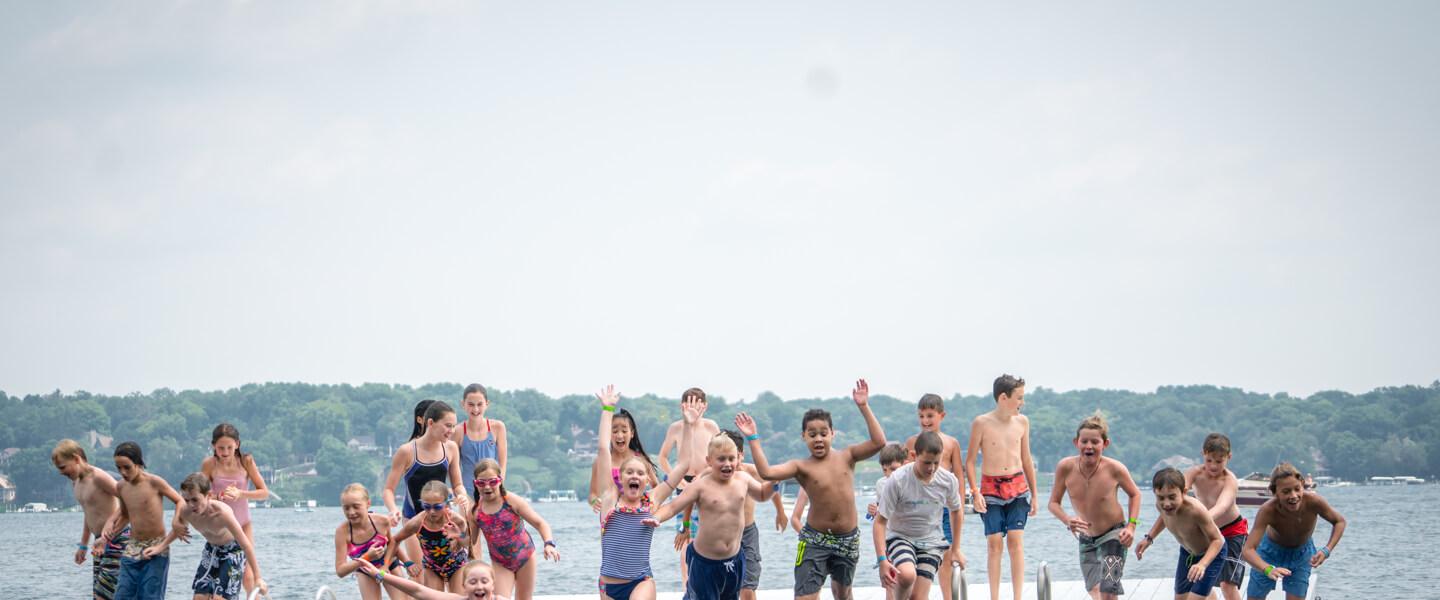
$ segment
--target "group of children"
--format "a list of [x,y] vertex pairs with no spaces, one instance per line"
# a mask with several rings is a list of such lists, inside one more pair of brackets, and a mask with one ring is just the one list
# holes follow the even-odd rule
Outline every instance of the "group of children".
[[[853,498],[855,464],[878,454],[885,474],[876,484],[877,502],[868,510],[881,582],[893,600],[924,600],[933,581],[950,597],[950,570],[967,566],[959,546],[966,495],[982,519],[987,545],[987,573],[992,600],[999,598],[1002,558],[1009,554],[1014,597],[1019,598],[1024,579],[1023,530],[1037,508],[1022,379],[1006,375],[994,381],[995,409],[973,419],[967,451],[939,429],[945,415],[942,398],[928,393],[918,403],[920,433],[890,445],[868,404],[869,384],[859,380],[851,395],[867,426],[868,440],[833,449],[835,433],[829,412],[813,408],[802,416],[801,434],[810,455],[773,466],[766,458],[756,422],[743,412],[735,417],[735,430],[723,430],[705,414],[705,392],[693,387],[681,399],[682,418],[668,428],[658,467],[644,450],[633,415],[616,407],[620,396],[611,385],[600,393],[599,451],[592,474],[590,506],[599,514],[602,548],[598,587],[602,600],[653,600],[656,594],[649,554],[655,526],[679,515],[675,547],[682,550],[686,600],[754,599],[760,572],[759,532],[753,515],[756,502],[774,502],[777,530],[791,524],[799,537],[793,580],[796,599],[815,600],[828,577],[835,600],[848,600],[860,557],[859,517]],[[384,489],[385,514],[371,513],[369,491],[359,482],[346,487],[340,498],[346,521],[335,529],[335,573],[342,578],[359,572],[362,599],[379,600],[382,589],[392,598],[530,600],[539,566],[527,523],[540,532],[544,558],[561,558],[548,525],[524,499],[505,493],[505,424],[483,417],[488,403],[483,386],[471,385],[461,399],[468,420],[458,427],[456,413],[445,402],[426,401],[417,406],[411,440],[396,451]],[[1204,464],[1184,472],[1162,469],[1151,482],[1160,516],[1142,540],[1134,539],[1142,498],[1125,465],[1102,454],[1110,443],[1105,418],[1098,412],[1080,423],[1073,441],[1078,454],[1058,462],[1048,508],[1077,539],[1085,587],[1095,599],[1119,597],[1127,552],[1133,543],[1137,561],[1163,530],[1169,529],[1181,546],[1174,585],[1177,598],[1206,598],[1217,585],[1227,600],[1238,600],[1246,562],[1253,568],[1247,596],[1263,599],[1281,578],[1289,598],[1304,598],[1310,569],[1326,561],[1343,533],[1346,520],[1318,495],[1306,491],[1304,477],[1286,462],[1275,468],[1269,485],[1274,496],[1255,516],[1260,537],[1251,537],[1234,501],[1239,482],[1225,466],[1231,455],[1228,437],[1214,433],[1203,442]],[[196,598],[234,598],[257,587],[264,592],[246,501],[269,494],[233,426],[221,424],[212,434],[213,455],[176,490],[145,470],[139,445],[125,441],[114,450],[120,483],[89,463],[81,446],[66,439],[51,454],[57,468],[72,481],[86,518],[75,561],[92,554],[95,598],[164,598],[170,543],[188,539],[191,525],[207,540],[193,586]],[[774,487],[793,477],[803,488],[789,519]],[[1333,523],[1329,542],[1317,551],[1309,541],[1318,517]],[[162,511],[167,498],[177,506],[167,534]],[[404,484],[404,505],[396,506],[395,494]],[[670,449],[678,450],[677,463],[669,465]],[[1072,516],[1061,503],[1068,492]],[[477,559],[487,549],[491,565]],[[743,462],[747,445],[754,464]]]

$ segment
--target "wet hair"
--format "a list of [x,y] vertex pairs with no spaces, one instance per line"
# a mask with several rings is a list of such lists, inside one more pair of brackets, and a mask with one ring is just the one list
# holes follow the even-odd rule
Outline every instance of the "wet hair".
[[424,413],[421,430],[422,435],[432,421],[438,421],[448,414],[455,414],[454,409],[444,402],[438,401],[434,401],[428,407]]
[[424,418],[429,407],[437,401],[431,399],[426,399],[421,401],[415,406],[414,413],[415,422],[412,427],[412,432],[409,439],[413,440],[421,436],[424,432]]
[[179,486],[182,493],[185,492],[193,492],[201,495],[205,495],[209,493],[211,489],[211,483],[209,478],[203,472],[195,472],[185,477]]
[[944,448],[944,444],[938,433],[928,431],[924,431],[917,436],[914,444],[914,448],[917,455],[924,454],[943,454]]
[[1288,462],[1282,462],[1272,470],[1268,487],[1273,496],[1277,489],[1277,480],[1288,477],[1294,477],[1300,479],[1303,486],[1304,476],[1298,469]]
[[467,386],[462,393],[462,400],[472,394],[476,394],[477,393],[488,400],[488,393],[483,385],[476,383],[472,383]]
[[470,571],[478,568],[483,569],[491,574],[492,580],[494,579],[494,569],[488,564],[478,558],[467,563],[460,571],[460,578],[462,582],[467,578]]
[[438,494],[446,498],[447,502],[450,497],[450,492],[442,480],[432,480],[425,483],[422,487],[420,494],[422,498],[428,494]]
[[1094,414],[1082,420],[1077,428],[1075,437],[1078,439],[1081,430],[1090,429],[1098,431],[1103,441],[1108,441],[1108,426],[1103,413],[1098,408]]
[[[501,471],[499,463],[495,459],[485,458],[478,461],[475,466],[472,473],[474,479],[479,479],[481,473],[489,471],[494,471],[497,477],[500,476]],[[499,491],[502,498],[507,495],[503,482],[499,485]],[[478,486],[476,486],[476,494],[478,499]],[[479,501],[477,500],[474,504],[478,507]]]
[[926,393],[919,401],[918,406],[918,410],[934,410],[944,412],[944,401],[939,395],[931,393]]
[[993,387],[993,395],[997,402],[1002,395],[1009,395],[1017,388],[1025,387],[1025,379],[1005,374],[995,379]]
[[685,391],[681,398],[682,402],[687,397],[693,397],[703,402],[708,404],[706,397],[705,392],[698,387],[694,387]]
[[1166,488],[1175,488],[1179,490],[1183,493],[1185,489],[1185,482],[1184,475],[1178,470],[1172,467],[1168,467],[1155,473],[1152,479],[1152,489],[1157,492]]
[[125,457],[137,466],[144,467],[143,453],[138,443],[131,441],[125,441],[118,445],[114,451],[114,457]]
[[1227,456],[1231,454],[1231,445],[1228,437],[1219,433],[1211,433],[1205,439],[1203,443],[1202,450],[1203,454]]
[[367,488],[363,484],[356,482],[348,485],[342,490],[341,497],[352,493],[361,495],[367,502],[370,501],[370,496]]
[[707,445],[707,455],[717,450],[721,450],[730,449],[739,451],[738,446],[729,435],[722,431],[711,438]]
[[648,466],[651,472],[658,472],[659,468],[649,454],[645,451],[641,442],[637,424],[632,414],[628,411],[624,409],[616,409],[614,416],[612,420],[612,426],[615,420],[624,419],[628,422],[632,432],[627,448],[633,452],[638,454]]
[[76,441],[69,439],[65,439],[60,441],[52,451],[51,458],[53,463],[78,457],[88,461],[85,451]]
[[739,454],[743,456],[744,452],[744,437],[737,431],[729,429],[722,429],[721,433],[729,437],[734,444]]
[[[247,456],[239,447],[241,441],[238,429],[233,425],[225,423],[216,426],[212,432],[212,447],[223,438],[228,437],[236,441],[237,447],[235,453],[235,458],[240,465],[244,466]],[[218,457],[212,448],[212,456]]]
[[903,443],[896,442],[890,442],[885,445],[878,454],[878,460],[882,467],[894,463],[904,464],[908,458],[908,450]]
[[833,430],[833,422],[830,413],[825,410],[817,408],[813,408],[807,410],[802,417],[802,426],[801,431],[803,434],[809,422],[817,420],[821,420],[825,422],[827,427]]

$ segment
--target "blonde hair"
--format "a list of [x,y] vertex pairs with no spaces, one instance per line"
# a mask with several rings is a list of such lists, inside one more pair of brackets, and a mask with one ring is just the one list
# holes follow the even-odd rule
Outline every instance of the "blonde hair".
[[739,450],[730,436],[722,432],[712,437],[707,446],[707,454],[712,454],[717,450],[731,449],[730,450]]
[[442,480],[431,480],[423,485],[420,494],[422,498],[427,495],[437,494],[443,497],[448,501],[451,493]]
[[341,495],[342,497],[348,494],[356,493],[362,496],[366,502],[370,502],[370,496],[367,488],[363,484],[356,482],[357,483],[352,483],[343,488]]
[[461,569],[460,574],[462,582],[466,578],[467,578],[470,571],[477,568],[482,568],[491,574],[492,580],[494,577],[494,569],[486,562],[477,559],[469,562]]
[[648,474],[650,472],[648,463],[644,459],[633,455],[623,460],[618,467],[620,472],[624,471],[626,466],[631,462],[639,462],[643,470]]
[[64,439],[58,443],[52,452],[51,457],[53,463],[63,459],[67,460],[77,457],[84,459],[88,462],[88,458],[83,448],[76,441],[69,439]]
[[1095,430],[1099,432],[1103,441],[1108,441],[1108,425],[1105,419],[1104,414],[1101,410],[1097,409],[1093,415],[1082,420],[1076,431],[1076,438],[1078,438],[1080,431],[1087,429]]

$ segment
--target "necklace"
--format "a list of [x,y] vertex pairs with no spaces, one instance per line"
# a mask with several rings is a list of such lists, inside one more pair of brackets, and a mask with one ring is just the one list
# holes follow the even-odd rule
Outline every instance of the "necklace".
[[1080,473],[1085,479],[1085,484],[1088,489],[1091,479],[1098,471],[1099,465],[1098,462],[1095,468],[1089,475],[1085,474],[1082,463],[1078,469]]

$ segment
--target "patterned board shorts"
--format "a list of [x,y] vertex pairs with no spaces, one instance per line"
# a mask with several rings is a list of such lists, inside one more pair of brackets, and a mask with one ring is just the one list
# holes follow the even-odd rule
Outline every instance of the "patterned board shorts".
[[192,588],[195,594],[209,594],[221,596],[229,600],[236,600],[242,596],[243,575],[246,565],[246,556],[237,541],[233,540],[227,544],[217,547],[207,542],[202,550],[201,559]]
[[128,527],[110,540],[104,552],[100,555],[93,558],[92,562],[93,580],[93,595],[95,600],[112,600],[118,581],[121,556],[124,548],[129,542],[129,529]]

